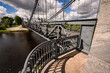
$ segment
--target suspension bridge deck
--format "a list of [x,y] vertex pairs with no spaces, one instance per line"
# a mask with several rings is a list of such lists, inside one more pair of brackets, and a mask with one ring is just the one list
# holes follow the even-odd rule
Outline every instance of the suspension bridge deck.
[[84,69],[84,65],[86,62],[87,58],[87,54],[85,54],[85,53],[74,50],[72,51],[67,53],[59,57],[58,60],[54,61],[54,60],[47,64],[44,68],[41,73],[87,73]]
[[[62,6],[59,9],[58,4],[59,0],[55,0],[55,1],[50,0],[50,4],[48,0],[42,1],[44,0],[35,0],[35,1],[31,16],[28,22],[25,26],[31,30],[38,34],[42,37],[48,40],[48,41],[42,43],[37,46],[31,51],[26,60],[23,68],[21,72],[22,73],[41,73],[42,70],[43,72],[44,73],[86,73],[81,70],[81,69],[83,65],[84,65],[86,61],[87,55],[83,54],[82,52],[74,51],[73,52],[69,54],[69,52],[76,49],[84,52],[87,53],[91,50],[90,49],[92,42],[93,36],[95,29],[97,21],[97,18],[100,6],[101,0],[97,0],[95,8],[94,6],[94,2],[90,1],[89,4],[85,1],[75,0],[71,0],[68,2],[65,1],[67,0],[61,0],[64,1]],[[79,29],[79,34],[74,32],[73,34],[72,30],[71,32],[67,32],[68,30],[65,25],[68,25],[70,29],[71,30],[71,25],[78,25],[82,28],[77,27],[79,28],[76,27],[76,29]],[[76,11],[71,10],[71,6],[74,7],[73,5],[77,6],[79,6],[75,8],[75,10]],[[51,30],[49,29],[49,25],[56,25]],[[73,14],[70,14],[68,17],[72,19],[67,19],[67,14],[73,12]],[[50,66],[48,66],[47,67],[45,71],[44,71],[45,68],[47,64]],[[63,35],[65,32],[65,37],[62,38]],[[48,63],[52,61],[54,62],[50,64],[50,65]],[[66,54],[68,54],[67,56],[63,56]],[[45,26],[46,26],[46,28],[42,28]],[[49,4],[49,6],[48,7],[48,2]],[[57,60],[55,61],[52,60]],[[43,3],[44,2],[46,3]],[[74,4],[75,3],[77,4]],[[82,5],[83,4],[85,5]],[[75,12],[75,15],[74,13]]]

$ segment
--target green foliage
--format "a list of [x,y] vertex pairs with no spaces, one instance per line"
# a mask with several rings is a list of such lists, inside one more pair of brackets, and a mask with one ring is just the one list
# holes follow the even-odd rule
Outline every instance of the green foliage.
[[30,30],[0,30],[0,33],[4,33],[15,32],[28,32]]
[[0,30],[5,30],[6,29],[5,25],[0,25]]
[[50,24],[49,23],[48,28],[52,28],[56,25],[54,24]]
[[5,25],[6,28],[9,28],[11,26],[9,25]]
[[12,27],[18,27],[20,25],[12,25]]
[[15,16],[14,20],[15,20],[16,25],[18,25],[22,24],[22,18],[18,16]]
[[9,16],[5,16],[1,18],[1,23],[5,23],[7,21],[8,17]]
[[10,17],[8,17],[8,25],[12,26],[13,24],[14,19]]
[[81,27],[81,25],[72,25],[72,28],[79,27]]
[[29,23],[26,21],[24,21],[24,23]]
[[12,26],[17,24],[15,23],[15,21]]
[[55,25],[56,24],[51,24],[51,28],[53,28]]
[[68,29],[69,27],[70,29],[70,26],[66,24],[63,26]]
[[5,16],[1,18],[1,23],[6,24],[11,26],[13,23],[14,19],[10,17],[6,16]]
[[[71,25],[71,31],[75,31],[80,32],[80,29],[75,29],[82,26],[80,25]],[[70,25],[65,24],[64,26],[66,29],[70,29]]]

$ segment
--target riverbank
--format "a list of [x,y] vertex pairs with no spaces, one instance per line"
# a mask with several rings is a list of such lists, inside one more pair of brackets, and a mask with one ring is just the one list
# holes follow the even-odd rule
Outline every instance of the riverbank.
[[0,33],[4,33],[13,32],[28,32],[30,30],[0,30]]
[[20,26],[16,27],[5,28],[7,29],[5,30],[0,30],[0,33],[4,33],[13,32],[25,32],[30,31],[26,28],[23,28],[21,24]]
[[9,31],[13,30],[11,31],[16,30],[29,30],[27,28],[23,28],[21,24],[20,26],[14,27],[6,28],[6,30],[11,30]]

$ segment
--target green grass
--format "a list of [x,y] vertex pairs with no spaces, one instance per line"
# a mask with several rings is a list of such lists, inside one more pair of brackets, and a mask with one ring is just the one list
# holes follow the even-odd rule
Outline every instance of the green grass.
[[0,30],[0,33],[4,33],[15,32],[28,32],[30,30]]
[[0,25],[0,29],[3,30],[7,29],[6,28],[5,25]]
[[[81,29],[76,30],[75,28],[81,27],[81,25],[71,25],[71,31],[75,31],[79,32],[80,30]],[[66,25],[66,24],[63,26],[67,28],[65,29],[70,29],[70,25]]]
[[12,27],[17,27],[21,25],[19,25],[12,25]]
[[42,66],[40,65],[37,67],[36,68],[37,70]]
[[[49,23],[48,28],[52,28],[56,25],[54,24],[50,24]],[[44,27],[48,24],[44,24],[42,26]]]

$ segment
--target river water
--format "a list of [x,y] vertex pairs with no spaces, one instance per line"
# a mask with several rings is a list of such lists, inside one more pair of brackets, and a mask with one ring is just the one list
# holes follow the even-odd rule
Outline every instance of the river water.
[[33,32],[29,31],[30,32],[20,32],[4,33],[0,34],[0,73],[18,73],[18,71],[20,71],[23,67],[25,60],[30,51],[36,46],[42,42],[46,40],[42,38]]

